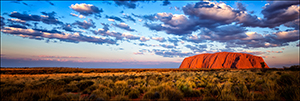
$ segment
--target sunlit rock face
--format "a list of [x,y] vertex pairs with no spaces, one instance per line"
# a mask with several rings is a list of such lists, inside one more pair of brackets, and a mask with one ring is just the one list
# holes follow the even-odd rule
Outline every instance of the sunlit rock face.
[[264,61],[262,57],[256,56],[249,54],[243,53],[225,52],[219,52],[217,53],[211,54],[209,53],[201,54],[185,58],[181,64],[182,65],[178,68],[210,68],[214,69],[227,68],[241,69],[254,68],[262,68],[262,64],[260,63],[264,62],[265,67],[263,68],[269,68],[268,66]]

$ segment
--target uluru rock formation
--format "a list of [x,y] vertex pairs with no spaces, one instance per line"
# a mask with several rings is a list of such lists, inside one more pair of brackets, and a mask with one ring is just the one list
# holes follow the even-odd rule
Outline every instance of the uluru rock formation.
[[249,54],[243,53],[225,52],[220,52],[212,54],[209,53],[201,54],[185,58],[181,64],[179,68],[211,68],[213,69],[228,68],[244,69],[251,68],[262,68],[262,64],[261,63],[263,62],[265,66],[264,68],[269,68],[268,66],[264,61],[262,57],[256,56]]

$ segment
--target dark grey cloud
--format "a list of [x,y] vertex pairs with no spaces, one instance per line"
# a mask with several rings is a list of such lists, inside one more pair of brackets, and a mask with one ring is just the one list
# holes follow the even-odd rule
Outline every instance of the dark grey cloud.
[[95,14],[93,15],[97,16],[101,16],[99,15],[102,11],[103,13],[103,10],[98,8],[98,7],[95,6],[91,4],[84,4],[86,3],[77,4],[76,2],[75,6],[73,3],[70,7],[70,8],[79,13],[82,15],[88,16],[91,15]]
[[92,19],[87,20],[89,21],[84,20],[83,22],[77,21],[73,23],[72,24],[72,25],[76,25],[80,28],[83,29],[96,28],[95,23],[95,21],[94,23]]
[[106,18],[113,19],[117,21],[124,22],[122,19],[116,16],[106,16]]
[[137,21],[135,19],[128,15],[126,15],[123,17],[122,18],[126,19],[135,23]]
[[110,44],[117,44],[116,41],[108,38],[104,38],[91,36],[87,36],[79,33],[74,34],[62,33],[61,34],[57,33],[49,33],[44,30],[45,32],[41,31],[43,30],[31,29],[26,29],[10,27],[6,27],[0,31],[4,32],[3,33],[15,35],[19,35],[23,37],[27,37],[31,39],[41,39],[46,38],[51,39],[55,39],[66,42],[78,43],[81,42],[86,42],[98,44],[105,44],[103,43]]
[[120,23],[118,24],[112,24],[117,27],[125,30],[133,32],[131,31],[136,31],[134,29],[130,28],[131,27],[124,23]]
[[137,4],[136,5],[137,1],[133,0],[127,0],[129,1],[123,0],[125,1],[121,0],[114,0],[115,3],[119,6],[123,6],[127,8],[134,9],[136,8]]
[[162,5],[165,6],[166,6],[171,4],[172,3],[167,0],[164,0]]
[[23,14],[16,12],[12,12],[9,16],[11,17],[20,19],[26,21],[40,21],[46,24],[55,24],[53,25],[63,24],[63,22],[59,21],[58,18],[55,18],[56,13],[54,11],[49,13],[44,12],[40,12],[44,15],[43,16],[35,15],[27,14]]

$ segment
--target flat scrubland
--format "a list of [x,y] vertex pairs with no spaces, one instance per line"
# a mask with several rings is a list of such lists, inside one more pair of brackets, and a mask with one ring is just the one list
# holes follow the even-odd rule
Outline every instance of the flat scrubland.
[[43,100],[61,100],[65,101],[74,100],[109,101],[107,100],[120,101],[125,101],[129,100],[136,101],[142,100],[149,101],[182,100],[188,100],[192,101],[203,100],[282,100],[300,100],[300,75],[299,66],[292,66],[291,68],[277,69],[222,69],[93,69],[71,68],[1,68],[0,90],[1,94],[0,95],[1,101],[17,100],[21,101],[26,100],[32,101]]

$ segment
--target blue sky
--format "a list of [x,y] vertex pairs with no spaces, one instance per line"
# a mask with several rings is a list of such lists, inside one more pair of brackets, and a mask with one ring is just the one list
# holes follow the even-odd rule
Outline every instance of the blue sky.
[[178,68],[184,58],[190,56],[203,53],[228,52],[239,52],[251,54],[263,57],[269,67],[278,67],[295,65],[299,64],[299,1],[1,1],[1,67],[78,67],[101,68]]

